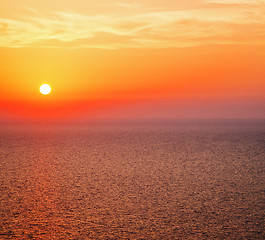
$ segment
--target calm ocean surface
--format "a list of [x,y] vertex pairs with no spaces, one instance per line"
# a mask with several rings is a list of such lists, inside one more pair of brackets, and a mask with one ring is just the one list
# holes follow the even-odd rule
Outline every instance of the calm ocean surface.
[[265,239],[265,121],[242,121],[199,121],[129,122],[75,124],[71,125],[53,124],[46,125],[0,124],[0,239],[213,239]]

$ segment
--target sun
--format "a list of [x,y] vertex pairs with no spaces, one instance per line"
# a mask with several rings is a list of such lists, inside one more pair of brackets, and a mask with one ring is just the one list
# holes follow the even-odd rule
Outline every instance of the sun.
[[39,89],[41,94],[46,95],[47,95],[51,92],[51,88],[50,85],[46,84],[42,84],[40,87],[40,89]]

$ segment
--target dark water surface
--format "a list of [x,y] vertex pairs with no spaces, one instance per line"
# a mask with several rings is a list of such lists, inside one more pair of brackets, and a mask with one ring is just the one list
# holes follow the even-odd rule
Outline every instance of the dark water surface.
[[265,239],[265,121],[240,121],[177,121],[125,123],[96,123],[73,125],[24,125],[4,124],[0,125],[0,239]]

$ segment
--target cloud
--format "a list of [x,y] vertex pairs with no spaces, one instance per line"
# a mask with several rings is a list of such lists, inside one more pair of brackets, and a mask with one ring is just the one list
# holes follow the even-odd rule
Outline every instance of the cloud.
[[226,4],[231,4],[244,5],[248,4],[246,5],[258,5],[265,4],[265,0],[206,0],[205,2],[209,3]]
[[[86,15],[77,13],[61,12],[54,12],[50,14],[43,15],[34,10],[34,15],[21,17],[16,19],[0,18],[0,47],[28,47],[32,46],[45,47],[69,47],[78,48],[91,47],[111,49],[120,48],[134,48],[138,47],[159,48],[193,46],[204,44],[223,44],[227,43],[232,44],[243,43],[247,44],[256,43],[265,43],[264,31],[265,25],[265,6],[258,8],[231,8],[227,7],[221,8],[209,7],[194,9],[160,11],[152,9],[145,9],[139,12],[119,14],[109,13],[98,15]],[[265,1],[257,1],[208,0],[207,3],[243,3],[254,2],[259,5]],[[121,2],[120,6],[127,8],[131,7],[127,4]],[[134,8],[141,8],[141,4],[133,3]]]

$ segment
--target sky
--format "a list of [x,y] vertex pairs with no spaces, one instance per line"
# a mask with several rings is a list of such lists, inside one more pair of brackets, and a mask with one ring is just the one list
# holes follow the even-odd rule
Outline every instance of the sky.
[[[0,119],[50,119],[131,118],[265,118],[265,0],[162,0],[125,0],[121,1],[107,0],[92,1],[88,0],[45,0],[10,0],[0,2]],[[39,86],[46,82],[52,86],[51,94],[44,96],[39,93]]]

